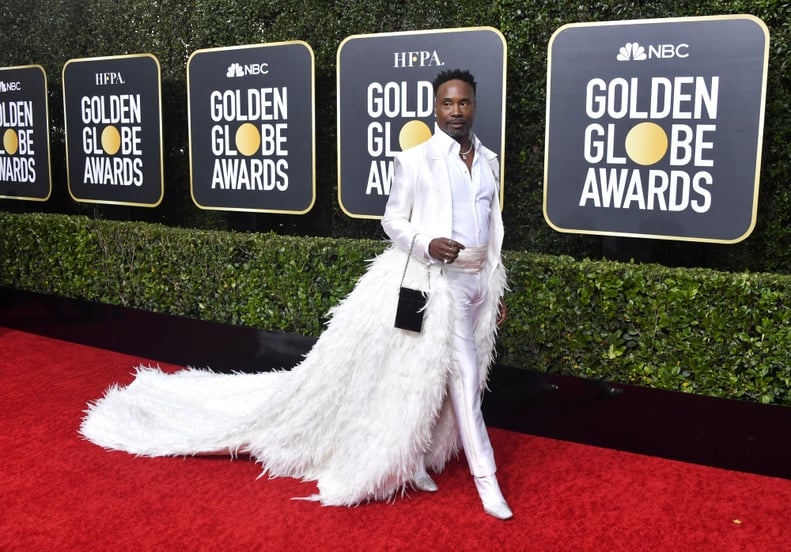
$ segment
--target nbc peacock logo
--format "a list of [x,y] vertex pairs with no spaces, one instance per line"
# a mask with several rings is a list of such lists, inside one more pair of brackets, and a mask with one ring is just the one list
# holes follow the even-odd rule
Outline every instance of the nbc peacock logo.
[[619,48],[616,58],[619,61],[641,61],[646,60],[648,56],[644,47],[637,42],[630,42]]
[[226,77],[229,78],[240,77],[244,76],[244,71],[242,67],[239,63],[234,62],[227,68],[226,73]]
[[261,63],[252,63],[243,65],[237,62],[233,62],[226,70],[225,78],[237,78],[252,75],[265,75],[269,73],[269,64],[265,62]]

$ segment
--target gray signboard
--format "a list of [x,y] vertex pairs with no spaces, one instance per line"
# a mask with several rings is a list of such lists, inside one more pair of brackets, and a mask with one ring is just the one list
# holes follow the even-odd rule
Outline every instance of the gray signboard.
[[727,243],[735,243],[747,237],[755,225],[757,207],[769,38],[765,24],[751,15],[630,21],[566,25],[553,34],[549,47],[544,204],[545,219],[556,231]]
[[52,187],[51,180],[47,91],[46,74],[41,66],[21,66],[19,67],[0,68],[0,198],[46,201],[50,196]]
[[160,69],[158,60],[150,53],[118,56],[69,60],[63,67],[63,82],[68,182],[69,192],[74,200],[80,202],[155,207],[161,202],[164,192],[161,115]]
[[477,85],[476,111],[473,131],[485,145],[500,155],[502,176],[504,146],[506,42],[499,30],[488,27],[466,28],[350,36],[343,41],[337,52],[338,118],[338,195],[341,208],[347,215],[357,218],[381,218],[389,195],[395,154],[427,139],[434,130],[434,103],[432,82],[439,72],[448,69],[468,69],[475,77]]
[[187,65],[190,136],[191,193],[194,203],[201,209],[299,214],[308,213],[315,201],[314,70],[314,55],[309,45],[300,41],[199,50],[192,54]]

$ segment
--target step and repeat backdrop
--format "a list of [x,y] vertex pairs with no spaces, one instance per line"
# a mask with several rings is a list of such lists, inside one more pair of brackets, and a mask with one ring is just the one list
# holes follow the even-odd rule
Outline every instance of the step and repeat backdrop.
[[203,209],[302,214],[310,210],[315,200],[314,54],[304,41],[201,50],[192,54],[187,64],[191,191],[194,203]]
[[49,143],[49,123],[46,74],[42,66],[27,66],[23,67],[0,68],[0,174],[0,197],[40,201],[46,201],[50,197],[52,188]]
[[[756,222],[769,40],[767,26],[751,15],[721,16],[570,24],[557,29],[548,46],[546,131],[543,210],[546,223],[559,232],[734,243],[748,237]],[[200,209],[301,215],[310,211],[316,199],[315,62],[310,44],[298,41],[197,50],[190,56],[186,66],[191,196]],[[428,139],[434,131],[433,79],[444,69],[469,69],[478,81],[474,133],[501,158],[501,182],[505,183],[506,40],[496,28],[473,27],[349,36],[337,49],[337,122],[338,202],[348,217],[380,218],[389,194],[395,154]],[[162,143],[161,83],[159,63],[153,54],[67,60],[62,68],[68,192],[76,202],[157,207],[165,194]],[[0,198],[46,201],[52,192],[46,74],[40,66],[0,67]]]
[[153,55],[140,55],[68,60],[63,69],[63,81],[68,187],[71,197],[77,202],[129,205],[155,207],[161,202],[164,192],[162,144],[160,73],[158,60]]
[[[352,36],[343,41],[337,52],[338,98],[338,195],[340,206],[347,215],[359,218],[377,218],[382,215],[389,193],[395,154],[428,139],[434,131],[434,97],[432,81],[442,69],[462,68],[470,70],[476,81],[476,108],[473,131],[484,144],[502,157],[505,138],[505,83],[506,43],[504,37],[494,28],[471,28],[465,29]],[[501,185],[501,206],[503,189]]]
[[554,229],[565,232],[731,243],[743,240],[751,233],[756,221],[769,39],[767,27],[752,15],[564,25],[554,34],[549,45],[544,202],[544,218]]

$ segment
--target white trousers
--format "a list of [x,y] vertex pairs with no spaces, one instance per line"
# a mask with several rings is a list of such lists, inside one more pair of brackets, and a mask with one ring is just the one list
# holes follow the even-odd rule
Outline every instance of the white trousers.
[[474,338],[474,328],[485,302],[485,294],[488,287],[485,270],[473,273],[459,272],[449,266],[445,271],[454,300],[460,308],[461,314],[455,323],[454,334],[454,346],[458,368],[450,375],[448,384],[449,392],[468,465],[473,476],[482,477],[494,475],[496,468],[493,451],[481,411],[481,402],[483,390],[480,383],[477,349]]

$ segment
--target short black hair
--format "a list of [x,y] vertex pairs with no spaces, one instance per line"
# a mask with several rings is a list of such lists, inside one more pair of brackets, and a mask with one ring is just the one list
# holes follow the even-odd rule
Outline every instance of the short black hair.
[[453,80],[460,80],[469,84],[473,90],[473,94],[475,94],[477,85],[474,77],[469,70],[455,69],[448,70],[445,70],[439,73],[432,82],[434,94],[436,96],[439,87],[446,82]]

